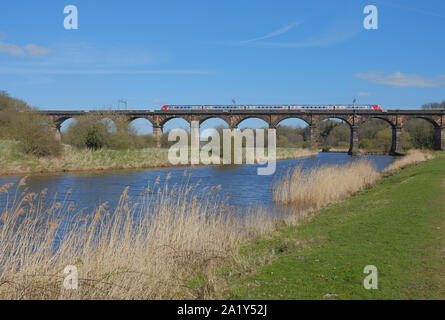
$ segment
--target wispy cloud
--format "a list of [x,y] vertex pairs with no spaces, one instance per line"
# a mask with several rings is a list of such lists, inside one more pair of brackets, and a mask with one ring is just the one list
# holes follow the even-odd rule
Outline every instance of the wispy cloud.
[[431,88],[435,88],[445,86],[445,75],[431,76],[426,76],[415,74],[407,74],[400,72],[395,72],[391,74],[386,75],[381,71],[373,71],[375,72],[361,73],[356,74],[357,77],[364,80],[381,85],[391,86],[398,87],[412,87]]
[[15,57],[41,57],[47,55],[51,50],[47,48],[33,44],[29,44],[24,46],[23,48],[17,45],[10,43],[0,42],[0,53],[2,53]]
[[[276,42],[266,41],[288,32],[297,26],[302,24],[301,21],[290,24],[282,28],[269,33],[264,36],[242,41],[227,43],[230,45],[263,47],[270,48],[304,48],[326,46],[344,42],[358,35],[362,30],[361,25],[357,23],[356,19],[352,18],[344,18],[346,19],[336,20],[317,34],[312,34],[312,28],[309,33],[309,37],[300,40],[283,42]],[[308,32],[309,25],[305,31]]]
[[160,74],[208,74],[209,72],[204,70],[190,69],[170,69],[148,70],[136,70],[102,69],[68,69],[46,68],[0,68],[0,74],[28,74],[51,75],[137,75]]
[[355,37],[361,31],[351,30],[344,30],[346,31],[331,32],[324,34],[319,35],[309,39],[293,42],[282,43],[272,42],[267,43],[263,43],[260,45],[266,47],[289,48],[303,48],[316,47],[327,46],[344,42]]
[[295,27],[303,23],[302,21],[298,21],[290,24],[279,29],[269,33],[263,36],[247,40],[237,42],[237,44],[245,44],[263,40],[272,38],[286,33]]
[[52,51],[48,48],[47,48],[33,44],[29,44],[25,46],[24,47],[25,51],[27,52],[29,56],[34,57],[41,57],[46,55],[50,53]]
[[371,96],[371,93],[367,92],[359,92],[358,95],[358,97],[367,97]]
[[19,56],[38,57],[41,59],[11,59],[7,65],[3,64],[0,67],[0,74],[9,74],[22,75],[26,77],[43,76],[72,75],[131,75],[174,74],[178,75],[183,74],[208,74],[209,72],[198,68],[164,67],[154,67],[154,65],[165,62],[165,58],[166,54],[158,54],[160,57],[155,57],[151,50],[126,47],[105,47],[99,48],[84,42],[78,42],[60,43],[54,46],[50,49],[33,44],[26,45],[22,48],[11,44],[5,44],[0,42],[0,52],[4,52],[11,56]]
[[436,17],[440,18],[445,19],[445,16],[437,13],[438,12],[434,12],[421,9],[413,7],[410,7],[393,3],[391,3],[387,1],[373,1],[379,4],[389,6],[395,8],[406,10],[414,12],[425,15]]
[[0,42],[0,53],[4,53],[10,56],[23,56],[25,55],[25,51],[20,47],[16,45],[9,43]]

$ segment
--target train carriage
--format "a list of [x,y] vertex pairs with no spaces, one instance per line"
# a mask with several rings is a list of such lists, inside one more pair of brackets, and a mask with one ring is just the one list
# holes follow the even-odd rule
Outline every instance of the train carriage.
[[378,105],[166,105],[161,108],[161,110],[218,110],[222,111],[237,110],[296,110],[309,111],[313,110],[317,111],[330,110],[363,110],[378,111],[382,111],[382,108]]

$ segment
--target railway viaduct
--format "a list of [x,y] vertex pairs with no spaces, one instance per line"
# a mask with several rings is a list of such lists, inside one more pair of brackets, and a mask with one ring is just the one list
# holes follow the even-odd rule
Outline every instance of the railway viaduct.
[[281,121],[291,118],[301,119],[308,124],[311,134],[311,144],[312,148],[317,148],[318,126],[322,120],[333,118],[345,121],[351,129],[349,154],[357,153],[359,146],[359,139],[358,132],[360,125],[372,118],[376,118],[386,121],[392,128],[392,141],[391,154],[398,154],[402,152],[401,136],[403,126],[412,118],[421,118],[429,122],[434,126],[435,134],[435,150],[445,150],[445,110],[390,110],[380,112],[376,111],[346,110],[309,110],[305,111],[295,110],[188,110],[165,110],[161,111],[137,110],[122,110],[118,111],[39,111],[49,117],[52,121],[56,135],[60,136],[60,126],[66,119],[77,118],[96,113],[104,117],[115,115],[123,117],[129,122],[141,118],[147,119],[153,126],[153,134],[156,138],[159,148],[164,124],[168,121],[175,118],[182,118],[192,125],[192,121],[199,124],[210,118],[219,118],[225,121],[231,129],[236,128],[244,119],[257,118],[264,120],[268,125],[270,129],[275,129]]

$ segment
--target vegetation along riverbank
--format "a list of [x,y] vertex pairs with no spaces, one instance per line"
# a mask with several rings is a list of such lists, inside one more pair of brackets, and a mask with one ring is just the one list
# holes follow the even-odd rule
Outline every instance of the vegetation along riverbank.
[[[269,254],[270,259],[260,267],[252,267],[231,277],[224,277],[227,282],[224,297],[239,299],[445,299],[445,159],[442,155],[433,160],[400,170],[418,161],[430,158],[417,153],[395,162],[385,173],[386,177],[374,187],[321,210],[298,226],[285,226],[270,235],[261,237],[244,247],[244,254],[254,260]],[[375,265],[378,271],[378,290],[366,290],[362,284],[366,275],[363,268],[368,265]]]
[[[162,148],[124,149],[119,150],[107,149],[100,149],[96,150],[86,149],[80,149],[67,145],[63,145],[63,151],[56,157],[49,156],[45,157],[38,157],[20,152],[19,142],[7,140],[0,140],[0,175],[43,173],[65,172],[76,171],[90,171],[124,169],[138,169],[149,168],[170,167],[174,166],[168,161],[168,149]],[[277,148],[276,153],[277,160],[315,156],[319,152],[315,150],[288,148]]]
[[[105,202],[93,212],[75,212],[68,201],[51,201],[44,207],[42,198],[50,197],[44,189],[40,194],[26,193],[26,178],[16,186],[8,184],[1,187],[0,192],[7,204],[0,217],[0,299],[151,299],[241,297],[269,298],[286,294],[286,298],[296,298],[308,291],[286,286],[288,278],[292,286],[296,283],[306,283],[314,288],[312,298],[320,298],[320,292],[340,294],[345,298],[350,297],[360,272],[354,269],[359,262],[382,265],[382,288],[386,273],[392,277],[396,286],[403,284],[404,268],[422,268],[420,261],[427,261],[428,272],[433,272],[437,261],[432,251],[440,249],[437,211],[442,208],[436,196],[442,196],[442,180],[445,173],[444,158],[439,158],[428,163],[404,170],[383,180],[367,163],[358,162],[349,166],[335,167],[324,180],[318,170],[329,170],[324,167],[305,173],[297,169],[281,182],[281,188],[293,188],[293,192],[309,195],[303,206],[289,197],[275,200],[289,205],[289,214],[278,217],[256,209],[240,216],[236,208],[225,206],[219,195],[219,186],[203,189],[187,183],[187,175],[182,185],[169,186],[167,181],[157,181],[146,189],[143,199],[131,199],[125,189],[117,206],[110,209]],[[330,180],[341,181],[351,180],[352,188],[345,183],[340,183],[323,203],[313,203],[313,195]],[[79,277],[79,290],[65,290],[62,285],[64,277],[63,270],[68,265],[76,266]],[[405,200],[408,209],[398,210],[387,205],[401,206],[397,191],[401,187],[415,201],[415,205]],[[422,273],[415,273],[414,285],[432,285],[424,290],[425,295],[434,292],[436,284],[422,282]],[[310,187],[298,186],[298,181],[290,177],[319,176]],[[425,190],[418,197],[408,193],[422,184]],[[340,287],[333,287],[324,280],[327,276],[338,280]],[[342,261],[335,265],[328,263],[332,256],[342,256]],[[390,264],[400,269],[401,275],[387,269]],[[337,203],[319,212],[315,211],[333,202]],[[343,201],[347,196],[358,193],[354,198]],[[376,210],[384,205],[388,212]],[[373,237],[378,237],[382,242],[372,242]],[[350,230],[342,230],[345,224],[351,226]],[[309,263],[300,268],[299,263]],[[378,233],[370,236],[371,230]],[[415,161],[425,160],[425,156]]]
[[[6,91],[0,91],[0,175],[13,174],[48,173],[52,172],[147,168],[172,166],[167,159],[167,150],[174,142],[168,141],[168,131],[161,136],[161,149],[156,148],[157,142],[152,134],[139,134],[135,126],[117,113],[102,114],[98,112],[81,118],[68,120],[60,135],[51,119],[43,116],[25,102],[10,96]],[[285,121],[277,127],[277,160],[310,156],[317,153],[310,141],[311,131],[309,126],[288,126]],[[391,150],[392,137],[390,125],[379,119],[371,119],[361,126],[359,131],[360,153],[387,153]],[[348,151],[350,138],[350,129],[347,123],[334,120],[325,120],[320,123],[317,138],[320,149],[324,151]],[[414,119],[406,124],[402,133],[402,144],[405,151],[414,148],[425,149],[433,149],[434,129],[431,124],[422,119]],[[423,105],[424,110],[438,106]],[[216,127],[221,132],[223,127]]]

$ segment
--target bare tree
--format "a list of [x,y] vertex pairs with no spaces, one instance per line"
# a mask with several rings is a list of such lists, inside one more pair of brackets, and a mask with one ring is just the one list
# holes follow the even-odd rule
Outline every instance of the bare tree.
[[445,101],[441,103],[434,102],[430,103],[426,103],[422,105],[422,109],[427,110],[441,109],[445,109]]

